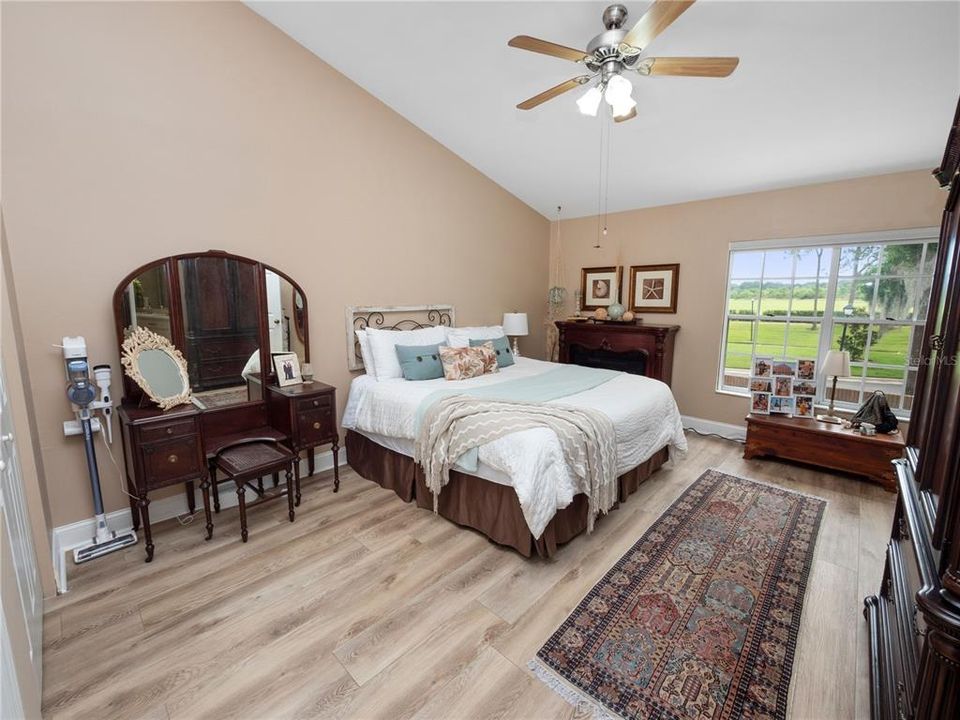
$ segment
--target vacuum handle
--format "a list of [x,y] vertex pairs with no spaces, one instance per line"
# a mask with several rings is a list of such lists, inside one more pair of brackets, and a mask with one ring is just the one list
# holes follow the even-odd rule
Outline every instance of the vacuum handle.
[[102,515],[104,510],[101,492],[99,472],[96,457],[92,426],[89,415],[85,413],[83,413],[80,420],[84,442],[85,451],[94,503],[95,515]]

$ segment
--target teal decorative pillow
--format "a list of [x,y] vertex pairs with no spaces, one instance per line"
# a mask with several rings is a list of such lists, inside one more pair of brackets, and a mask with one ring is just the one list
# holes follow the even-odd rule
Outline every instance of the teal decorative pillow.
[[507,337],[502,336],[494,339],[471,339],[469,342],[471,347],[475,347],[480,346],[486,343],[492,343],[496,356],[497,364],[499,368],[510,366],[515,364],[514,356]]
[[439,344],[419,346],[395,346],[398,359],[404,379],[414,381],[418,381],[442,378],[444,374],[439,352]]

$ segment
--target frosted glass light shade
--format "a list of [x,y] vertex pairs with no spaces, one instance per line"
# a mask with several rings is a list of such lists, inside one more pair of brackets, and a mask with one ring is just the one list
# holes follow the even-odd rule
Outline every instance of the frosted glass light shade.
[[579,109],[582,114],[595,117],[597,114],[600,103],[603,96],[601,90],[597,87],[592,87],[576,101]]
[[638,104],[629,96],[624,100],[619,100],[611,106],[612,108],[612,113],[615,118],[622,118],[628,116]]
[[502,325],[504,334],[508,336],[524,336],[528,335],[528,322],[526,313],[504,313]]
[[632,85],[630,81],[620,75],[614,75],[608,80],[604,96],[604,98],[613,108],[631,101]]
[[851,373],[850,366],[850,355],[848,351],[830,350],[826,354],[821,371],[826,377],[849,377]]

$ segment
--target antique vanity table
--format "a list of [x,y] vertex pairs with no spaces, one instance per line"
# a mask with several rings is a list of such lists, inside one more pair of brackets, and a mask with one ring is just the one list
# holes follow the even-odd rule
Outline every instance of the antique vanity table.
[[[189,383],[190,403],[160,409],[128,374],[124,373],[124,399],[118,410],[125,462],[125,473],[135,529],[143,528],[147,563],[154,553],[149,514],[150,492],[183,483],[190,511],[195,512],[194,492],[197,483],[204,492],[208,534],[213,530],[207,497],[212,483],[211,463],[224,448],[245,440],[279,441],[298,455],[307,452],[309,474],[314,474],[314,448],[329,444],[333,449],[335,474],[334,491],[338,490],[337,453],[339,448],[334,387],[318,382],[278,387],[271,354],[295,352],[301,364],[309,362],[307,300],[301,288],[287,275],[261,262],[217,251],[165,257],[135,270],[120,283],[113,296],[118,344],[142,326],[167,339],[186,362],[183,383]],[[176,387],[176,378],[158,376],[150,382]],[[300,501],[298,472],[296,504]],[[262,483],[255,490],[263,498]]]

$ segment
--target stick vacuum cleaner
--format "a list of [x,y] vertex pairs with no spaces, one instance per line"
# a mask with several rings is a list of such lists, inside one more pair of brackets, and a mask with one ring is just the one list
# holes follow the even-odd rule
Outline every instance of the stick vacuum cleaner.
[[[111,369],[109,365],[98,365],[93,368],[95,382],[91,382],[84,337],[63,337],[63,348],[68,383],[66,393],[78,419],[64,422],[65,435],[82,435],[94,504],[96,527],[95,535],[90,542],[74,550],[75,563],[82,563],[135,544],[138,538],[132,530],[117,533],[110,530],[107,524],[103,505],[94,439],[95,431],[105,432],[112,443],[112,402],[110,392]],[[93,415],[98,411],[102,413],[103,421]]]

